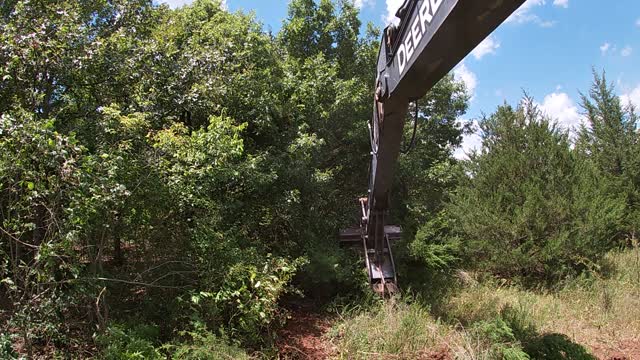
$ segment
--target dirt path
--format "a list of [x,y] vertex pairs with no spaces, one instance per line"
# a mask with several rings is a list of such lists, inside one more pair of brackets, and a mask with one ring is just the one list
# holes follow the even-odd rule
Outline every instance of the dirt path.
[[284,329],[280,332],[277,343],[281,359],[302,359],[319,360],[328,359],[335,355],[336,348],[327,340],[325,335],[331,327],[332,320],[325,315],[317,312],[311,304],[303,303],[290,306],[290,317]]
[[616,344],[606,344],[591,346],[593,352],[599,359],[606,360],[633,360],[640,359],[640,337],[635,339],[629,339],[621,341]]

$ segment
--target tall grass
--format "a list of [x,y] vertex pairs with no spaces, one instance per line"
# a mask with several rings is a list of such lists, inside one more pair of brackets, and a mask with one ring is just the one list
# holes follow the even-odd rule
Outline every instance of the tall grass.
[[443,327],[429,315],[428,309],[415,303],[411,304],[401,301],[392,300],[369,311],[354,315],[336,327],[332,335],[337,342],[340,352],[340,358],[353,359],[392,358],[399,356],[405,358],[420,358],[425,351],[436,347],[447,333],[442,333]]
[[562,289],[531,291],[512,286],[502,286],[496,281],[461,281],[460,289],[438,306],[438,312],[429,311],[429,305],[407,296],[381,304],[372,311],[354,311],[346,315],[343,321],[336,326],[330,336],[338,349],[338,358],[351,359],[411,359],[430,358],[440,353],[455,359],[504,359],[553,358],[557,355],[567,359],[590,359],[589,352],[603,356],[626,341],[637,341],[640,333],[640,249],[608,253],[601,275],[593,274],[569,281]]

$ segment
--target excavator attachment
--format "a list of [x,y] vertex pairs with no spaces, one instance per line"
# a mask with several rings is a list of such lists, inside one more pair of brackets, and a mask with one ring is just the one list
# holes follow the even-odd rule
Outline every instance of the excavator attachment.
[[376,261],[375,249],[368,248],[366,236],[361,228],[349,228],[340,231],[340,241],[343,246],[353,247],[362,250],[361,253],[366,256],[364,259],[370,283],[373,291],[382,296],[391,295],[398,292],[396,269],[391,246],[392,241],[401,238],[401,227],[393,225],[387,225],[385,228],[385,247],[380,265]]
[[341,230],[339,238],[342,245],[361,249],[361,253],[363,254],[370,284],[374,292],[382,296],[388,296],[398,292],[397,277],[391,245],[392,241],[399,239],[402,233],[400,226],[390,225],[384,226],[383,244],[380,251],[376,252],[375,244],[370,241],[367,230],[368,218],[367,199],[360,199],[363,215],[360,226]]

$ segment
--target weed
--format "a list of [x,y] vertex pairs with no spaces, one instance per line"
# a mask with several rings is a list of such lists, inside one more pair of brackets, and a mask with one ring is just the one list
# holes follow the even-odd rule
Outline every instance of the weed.
[[10,360],[18,358],[18,355],[13,348],[11,337],[7,334],[2,333],[0,336],[0,358]]
[[246,359],[250,357],[242,350],[232,345],[228,344],[228,342],[209,331],[201,324],[195,324],[193,330],[186,332],[182,332],[181,335],[188,338],[188,341],[173,345],[165,345],[163,348],[169,352],[174,359],[195,360],[206,360],[235,359],[239,360]]
[[102,356],[105,360],[136,359],[162,359],[161,355],[154,345],[159,333],[157,327],[143,324],[128,328],[121,325],[113,325],[108,328],[105,333],[96,337],[96,343],[104,349]]
[[410,304],[399,299],[385,304],[381,304],[378,308],[354,316],[339,326],[337,332],[333,332],[333,340],[337,342],[341,358],[356,359],[366,359],[378,357],[383,358],[399,356],[403,358],[419,358],[424,351],[435,347],[443,336],[439,323],[432,318],[427,309],[416,303]]
[[343,321],[333,329],[330,336],[336,344],[341,358],[357,359],[374,358],[416,358],[430,354],[435,349],[446,349],[454,359],[595,359],[590,350],[605,352],[599,355],[606,356],[607,350],[627,339],[634,339],[640,331],[640,282],[637,277],[640,267],[638,249],[608,253],[605,257],[609,270],[603,275],[590,275],[567,281],[565,287],[554,291],[542,290],[534,291],[485,280],[462,283],[466,286],[441,301],[436,318],[419,292],[416,296],[395,299],[394,303],[372,303],[340,313]]

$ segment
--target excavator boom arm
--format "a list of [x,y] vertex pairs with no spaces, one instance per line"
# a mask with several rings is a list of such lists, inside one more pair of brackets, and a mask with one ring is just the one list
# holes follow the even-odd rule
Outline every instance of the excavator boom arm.
[[[401,20],[397,26],[391,25],[385,29],[381,41],[377,66],[377,76],[372,119],[370,125],[372,154],[369,178],[368,198],[361,200],[363,216],[360,228],[360,235],[364,246],[369,277],[376,292],[386,292],[389,284],[395,289],[396,278],[389,240],[398,236],[398,227],[385,226],[389,207],[390,191],[401,143],[405,118],[410,102],[423,96],[491,33],[525,2],[525,0],[406,0],[395,15]],[[396,229],[393,234],[389,233],[388,228]]]
[[410,102],[423,96],[443,77],[519,7],[526,0],[406,0],[398,13],[401,19],[400,25],[387,27],[382,38],[377,66],[376,95],[372,122],[374,158],[375,166],[372,166],[371,174],[374,180],[370,188],[370,204],[378,208],[388,208],[387,196],[393,175],[393,171],[399,152],[404,120]]

